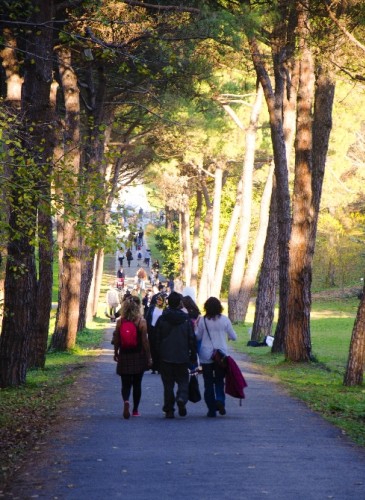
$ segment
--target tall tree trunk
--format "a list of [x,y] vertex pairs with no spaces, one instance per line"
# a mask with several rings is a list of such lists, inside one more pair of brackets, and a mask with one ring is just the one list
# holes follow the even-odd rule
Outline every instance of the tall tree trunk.
[[276,180],[274,175],[273,182],[273,189],[271,198],[269,219],[264,251],[264,255],[260,273],[256,303],[254,320],[251,337],[252,340],[263,341],[264,337],[272,334],[272,326],[278,285],[279,271],[278,238],[277,209]]
[[94,288],[92,289],[93,295],[92,293],[93,301],[93,316],[96,317],[98,310],[98,302],[100,294],[102,279],[103,270],[104,264],[104,249],[99,249],[96,255],[96,260],[94,273],[95,279],[94,284]]
[[50,313],[52,306],[53,265],[53,228],[51,215],[50,198],[50,189],[49,174],[46,178],[47,186],[45,186],[45,191],[48,187],[48,193],[43,192],[43,203],[47,205],[40,208],[38,215],[39,249],[39,274],[35,325],[34,340],[31,345],[28,363],[29,367],[40,368],[45,367],[49,331],[50,317]]
[[190,234],[190,212],[189,205],[188,202],[184,210],[180,212],[181,220],[181,236],[182,240],[181,242],[183,251],[184,273],[184,281],[186,286],[190,286],[192,259],[191,241]]
[[[48,148],[42,149],[37,146],[42,145],[41,140],[45,135],[44,117],[48,117],[50,105],[50,87],[52,79],[52,38],[53,0],[37,0],[34,4],[34,10],[29,22],[26,46],[26,58],[24,66],[24,81],[22,89],[22,109],[25,125],[33,124],[27,128],[28,136],[23,143],[31,162],[28,169],[15,168],[12,174],[12,191],[9,223],[10,231],[5,281],[4,314],[0,344],[0,386],[4,387],[25,383],[30,345],[35,329],[37,291],[37,283],[34,242],[36,231],[38,197],[35,190],[29,190],[30,186],[38,186],[43,174],[42,166],[48,162]],[[24,217],[28,224],[24,228]],[[23,197],[26,190],[28,197]]]
[[290,201],[288,175],[285,138],[283,128],[283,97],[285,85],[284,77],[286,73],[283,67],[284,62],[283,51],[279,43],[278,47],[274,46],[273,51],[275,82],[275,92],[273,91],[269,77],[264,64],[264,60],[260,53],[256,39],[249,39],[250,49],[256,72],[264,91],[269,113],[272,143],[273,147],[277,190],[277,208],[279,232],[278,242],[279,246],[279,316],[275,336],[275,341],[278,345],[282,345],[287,333],[288,326],[289,254],[290,226],[291,222],[290,213]]
[[269,170],[268,176],[261,201],[260,210],[259,225],[256,236],[254,246],[249,259],[243,279],[239,295],[238,308],[240,320],[244,322],[245,320],[251,296],[252,290],[255,284],[260,266],[263,256],[265,242],[268,226],[269,219],[270,203],[273,187],[274,165],[272,164]]
[[263,87],[259,84],[250,117],[250,122],[246,132],[246,144],[244,161],[242,175],[243,188],[242,203],[242,210],[240,218],[240,223],[236,245],[233,266],[230,281],[228,301],[228,313],[231,321],[236,322],[241,319],[239,311],[239,297],[243,278],[245,270],[251,221],[252,195],[252,188],[254,164],[256,149],[256,140],[258,120],[262,105]]
[[206,212],[203,229],[203,233],[204,249],[202,269],[200,281],[199,286],[198,299],[198,303],[202,304],[208,297],[208,286],[209,264],[209,257],[211,237],[212,213],[213,208],[209,198],[209,194],[204,181],[202,185],[204,198],[206,206]]
[[213,284],[212,289],[212,295],[219,298],[221,290],[224,272],[228,258],[229,252],[231,248],[234,237],[242,208],[242,202],[243,204],[242,195],[242,178],[238,184],[237,188],[236,199],[236,203],[233,209],[230,220],[223,242],[222,247],[219,254],[215,271]]
[[365,360],[365,285],[363,291],[363,296],[359,305],[355,322],[353,328],[346,371],[344,378],[344,385],[349,386],[361,385],[363,382],[363,376]]
[[210,238],[210,246],[208,266],[209,270],[208,277],[208,288],[207,290],[209,297],[212,293],[214,277],[217,259],[219,241],[220,221],[220,216],[222,192],[223,170],[220,165],[216,165],[214,180],[214,192],[212,216],[212,222]]
[[[62,268],[59,291],[59,299],[55,329],[51,342],[51,348],[55,350],[66,350],[75,347],[79,315],[80,302],[81,267],[80,254],[80,245],[76,220],[70,217],[63,221],[63,251]],[[76,75],[72,67],[71,54],[68,49],[64,48],[59,50],[60,72],[65,102],[66,113],[65,122],[65,149],[66,167],[69,171],[68,184],[65,188],[64,198],[67,205],[77,207],[78,194],[79,190],[78,176],[80,172],[80,101]]]
[[203,197],[201,189],[198,189],[196,193],[196,207],[194,215],[193,241],[192,244],[192,259],[191,280],[190,285],[197,291],[198,280],[199,266],[199,253],[200,231],[201,219],[202,209]]
[[90,292],[93,279],[94,265],[94,260],[91,251],[90,247],[84,246],[82,251],[81,268],[80,298],[80,307],[78,323],[77,331],[82,331],[86,326],[88,299]]
[[287,358],[293,361],[307,361],[311,360],[310,313],[311,302],[310,295],[310,275],[307,269],[307,253],[310,237],[311,227],[313,223],[312,198],[312,109],[314,90],[314,73],[312,55],[310,50],[307,46],[306,40],[308,20],[305,10],[301,10],[298,25],[298,29],[301,34],[300,51],[300,70],[297,111],[297,129],[295,147],[295,174],[293,200],[293,211],[292,230],[290,244],[290,259],[289,270],[290,288],[288,305],[289,309],[289,320],[288,331],[285,341],[285,353]]
[[[264,250],[264,262],[266,262],[265,252],[268,251],[268,264],[263,266],[261,272],[265,273],[261,283],[266,283],[267,289],[267,293],[261,290],[259,283],[258,298],[256,302],[255,320],[252,333],[252,340],[261,340],[268,335],[272,335],[272,322],[274,317],[274,313],[278,283],[279,256],[278,251],[272,248],[272,240],[278,244],[278,228],[271,227],[273,223],[277,225],[277,204],[273,197],[276,197],[276,180],[274,174],[273,183],[273,191],[271,199],[268,234]],[[296,127],[296,108],[299,74],[299,63],[295,60],[290,60],[289,66],[291,69],[290,78],[289,91],[284,94],[283,103],[283,126],[286,149],[287,166],[289,171],[291,153],[293,146]],[[281,336],[275,340],[272,348],[272,352],[284,352],[284,338]],[[270,262],[272,262],[272,271],[269,267]],[[269,307],[273,308],[269,313]],[[263,292],[264,296],[260,297]]]

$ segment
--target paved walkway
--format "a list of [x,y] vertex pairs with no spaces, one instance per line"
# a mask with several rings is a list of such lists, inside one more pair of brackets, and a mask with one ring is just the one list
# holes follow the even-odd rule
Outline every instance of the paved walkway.
[[227,416],[207,419],[205,403],[188,404],[188,417],[167,420],[162,417],[162,384],[159,376],[146,373],[143,380],[143,393],[140,408],[141,416],[124,420],[121,416],[120,380],[115,371],[110,342],[112,328],[108,327],[102,354],[78,381],[74,404],[64,413],[62,425],[55,427],[47,442],[41,444],[24,468],[18,474],[11,491],[5,494],[6,498],[30,499],[35,498],[77,500],[93,500],[119,498],[126,500],[167,500],[174,499],[207,500],[224,499],[257,500],[261,499],[288,500],[350,499],[361,500],[365,499],[365,451],[351,444],[340,431],[306,408],[302,403],[290,398],[277,385],[260,374],[243,356],[234,353],[249,383],[242,406],[233,398],[227,398]]

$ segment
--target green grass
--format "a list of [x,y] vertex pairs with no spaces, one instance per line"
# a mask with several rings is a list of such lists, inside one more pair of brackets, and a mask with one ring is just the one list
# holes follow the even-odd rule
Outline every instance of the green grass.
[[252,348],[247,346],[248,330],[252,325],[254,309],[250,308],[247,324],[236,327],[240,337],[236,347],[239,351],[247,353],[253,362],[261,366],[265,373],[279,381],[286,387],[291,395],[303,401],[312,409],[322,414],[325,418],[339,427],[353,440],[361,446],[365,446],[365,387],[346,387],[342,384],[346,367],[352,330],[359,300],[351,299],[330,301],[316,301],[313,305],[311,319],[311,326],[312,348],[316,361],[311,363],[301,363],[297,364],[285,361],[284,356],[280,354],[271,354],[269,347]]

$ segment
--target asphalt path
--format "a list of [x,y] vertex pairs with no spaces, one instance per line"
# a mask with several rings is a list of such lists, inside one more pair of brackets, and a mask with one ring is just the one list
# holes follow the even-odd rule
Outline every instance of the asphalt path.
[[[187,404],[188,416],[164,419],[162,383],[159,375],[148,372],[144,375],[140,417],[122,418],[122,401],[120,393],[120,377],[116,376],[111,343],[113,325],[107,325],[101,354],[76,381],[72,390],[71,403],[64,408],[48,437],[38,444],[23,467],[16,475],[11,486],[0,497],[23,500],[37,498],[75,500],[97,500],[119,498],[126,500],[168,500],[172,499],[209,500],[233,499],[244,500],[318,500],[322,499],[365,500],[365,451],[351,443],[342,432],[311,411],[302,403],[288,396],[283,389],[272,380],[266,377],[242,354],[232,353],[242,370],[248,383],[241,407],[238,400],[227,396],[227,415],[207,418],[207,409],[203,401]],[[134,259],[131,268],[124,266],[129,287],[140,264]],[[199,376],[200,388],[203,393],[203,379]]]
[[[116,375],[110,342],[112,329],[111,325],[106,331],[102,354],[86,370],[76,383],[74,401],[63,411],[62,422],[56,425],[46,441],[34,451],[3,497],[24,499],[39,498],[77,500],[93,500],[119,498],[126,500],[215,499],[272,499],[279,500],[304,499],[365,499],[365,451],[350,443],[342,432],[311,411],[302,403],[291,398],[276,383],[262,375],[243,355],[233,353],[247,380],[246,398],[240,407],[238,399],[227,398],[227,415],[208,419],[204,402],[187,404],[188,416],[165,419],[162,410],[162,384],[159,376],[147,372],[143,379],[143,392],[140,408],[141,416],[123,420],[120,390],[120,378]],[[199,386],[203,389],[202,376]]]

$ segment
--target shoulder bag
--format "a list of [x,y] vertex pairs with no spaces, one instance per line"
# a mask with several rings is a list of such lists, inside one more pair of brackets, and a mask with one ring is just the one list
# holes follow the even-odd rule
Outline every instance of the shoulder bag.
[[221,350],[215,348],[212,339],[206,322],[206,318],[204,316],[204,322],[206,330],[213,347],[213,352],[211,356],[211,358],[214,362],[215,365],[220,368],[225,370],[227,367],[227,357],[225,353]]

